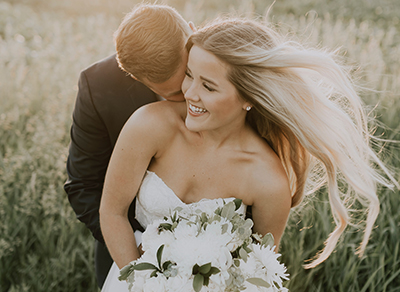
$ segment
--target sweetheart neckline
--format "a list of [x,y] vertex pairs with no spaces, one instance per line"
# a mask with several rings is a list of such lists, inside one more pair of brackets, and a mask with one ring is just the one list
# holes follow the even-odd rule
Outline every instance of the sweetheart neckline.
[[203,201],[223,200],[237,199],[235,197],[221,198],[213,198],[215,199],[207,198],[203,198],[198,201],[189,203],[184,202],[183,200],[179,198],[173,190],[164,182],[162,178],[159,177],[156,173],[152,171],[146,170],[146,174],[149,174],[156,178],[159,181],[168,189],[179,202],[187,206],[194,205],[192,204],[197,204]]

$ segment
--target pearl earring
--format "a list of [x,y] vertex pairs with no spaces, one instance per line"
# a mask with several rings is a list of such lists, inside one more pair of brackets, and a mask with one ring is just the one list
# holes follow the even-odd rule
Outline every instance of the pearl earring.
[[252,107],[251,106],[247,106],[246,109],[248,111],[250,111]]

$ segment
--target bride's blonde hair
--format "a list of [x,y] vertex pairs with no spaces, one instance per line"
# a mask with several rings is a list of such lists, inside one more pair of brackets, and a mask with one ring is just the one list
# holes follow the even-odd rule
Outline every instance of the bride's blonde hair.
[[[306,192],[313,192],[327,183],[331,208],[337,225],[326,241],[326,246],[306,268],[312,268],[327,259],[334,249],[340,236],[349,222],[347,202],[352,198],[358,199],[368,210],[364,237],[358,253],[363,254],[379,210],[379,202],[376,192],[376,183],[390,185],[375,169],[376,164],[392,179],[389,173],[370,146],[370,135],[362,102],[345,70],[334,59],[334,54],[326,51],[304,48],[297,43],[283,40],[274,30],[256,21],[236,18],[217,20],[199,30],[190,37],[187,44],[188,51],[194,44],[213,54],[228,65],[228,78],[236,88],[240,97],[253,105],[247,116],[247,120],[270,145],[280,158],[285,168],[291,184],[292,198],[292,207],[297,206],[302,200]],[[346,183],[347,191],[343,194],[339,188],[339,183]]]

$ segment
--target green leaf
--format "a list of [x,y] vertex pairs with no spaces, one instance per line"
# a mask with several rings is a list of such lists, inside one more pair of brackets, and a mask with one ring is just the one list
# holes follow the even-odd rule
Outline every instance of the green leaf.
[[161,230],[159,229],[163,229],[171,231],[172,227],[173,226],[169,223],[162,223],[160,224],[158,229]]
[[160,270],[161,270],[161,263],[162,255],[164,247],[164,245],[162,245],[158,248],[157,253],[157,259]]
[[226,233],[228,228],[228,224],[227,223],[222,225],[222,231],[221,229],[222,234]]
[[274,245],[274,238],[272,234],[271,233],[267,233],[262,239],[262,245],[266,247],[267,246],[273,247]]
[[195,264],[192,269],[192,274],[195,275],[199,273],[199,265],[197,264]]
[[155,277],[157,277],[157,274],[158,270],[155,270],[151,273],[150,278]]
[[248,254],[244,248],[240,248],[239,250],[239,254],[240,258],[244,260],[244,262],[248,262],[247,261]]
[[176,207],[174,210],[175,211],[180,212],[184,209],[181,207]]
[[218,274],[220,271],[219,269],[215,267],[211,267],[210,271],[206,274],[208,274],[208,277],[214,274]]
[[247,218],[243,225],[243,228],[247,229],[251,229],[252,228],[254,223],[253,222],[249,217],[248,220]]
[[221,216],[229,220],[233,217],[235,209],[235,204],[232,202],[231,202],[227,204],[222,208]]
[[240,199],[234,199],[234,201],[233,201],[235,205],[235,211],[239,209],[242,203],[242,200]]
[[272,286],[269,283],[260,278],[249,278],[245,280],[252,284],[257,286],[260,287],[270,288]]
[[149,270],[153,269],[158,270],[158,268],[154,265],[150,263],[138,263],[140,264],[133,265],[132,268],[134,270]]
[[194,276],[193,285],[193,289],[197,292],[199,292],[201,290],[204,283],[204,279],[203,275],[199,274],[197,274]]
[[171,261],[168,261],[164,262],[162,266],[162,270],[167,270],[172,264],[172,262]]
[[211,267],[211,262],[206,264],[205,264],[199,267],[199,272],[202,274],[206,274],[210,271]]
[[234,263],[236,267],[239,267],[240,265],[240,260],[236,259],[234,259]]
[[248,253],[251,253],[252,251],[252,249],[246,245],[243,246],[244,250]]
[[133,268],[132,270],[132,266],[133,265],[129,264],[127,265],[120,270],[120,276],[117,278],[121,281],[126,280],[129,276],[134,270]]
[[202,223],[204,223],[208,221],[207,215],[204,211],[203,213],[202,211],[201,218]]

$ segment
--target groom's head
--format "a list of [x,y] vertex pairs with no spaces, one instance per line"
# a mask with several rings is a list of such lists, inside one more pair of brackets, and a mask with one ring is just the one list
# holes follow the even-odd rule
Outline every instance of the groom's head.
[[185,49],[186,42],[192,31],[189,25],[175,9],[165,5],[160,5],[140,4],[133,9],[133,11],[126,15],[115,34],[117,58],[120,67],[134,78],[142,82],[156,93],[170,100],[183,100],[183,95],[181,91],[181,85],[184,78],[187,60],[187,53]]

